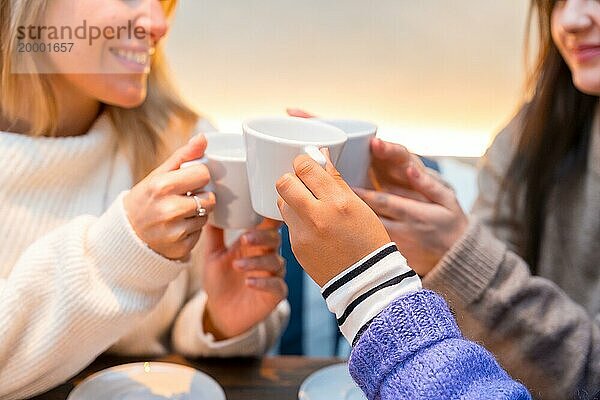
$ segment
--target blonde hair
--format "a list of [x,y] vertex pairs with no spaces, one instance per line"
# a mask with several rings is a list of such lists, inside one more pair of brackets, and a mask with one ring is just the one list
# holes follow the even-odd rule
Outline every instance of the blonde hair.
[[[154,56],[148,82],[147,96],[143,104],[133,109],[128,109],[104,104],[104,110],[109,117],[121,143],[127,151],[135,182],[139,181],[161,162],[172,150],[187,141],[199,116],[183,102],[171,82],[163,51],[159,45]],[[0,115],[9,120],[16,120],[26,101],[28,113],[32,118],[28,120],[29,128],[27,134],[34,136],[57,136],[58,111],[55,96],[47,76],[35,73],[25,74],[13,73],[13,59],[17,44],[17,27],[31,25],[40,20],[49,0],[0,0]],[[162,5],[169,16],[172,12],[177,0],[172,0]],[[18,60],[26,63],[30,71],[36,71],[33,60]],[[25,100],[23,93],[31,93]]]

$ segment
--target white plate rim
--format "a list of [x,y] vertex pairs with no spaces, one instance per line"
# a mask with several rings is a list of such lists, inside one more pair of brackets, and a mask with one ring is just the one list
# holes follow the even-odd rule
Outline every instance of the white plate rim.
[[304,379],[298,391],[298,400],[305,400],[305,398],[301,397],[307,390],[307,386],[314,380],[316,376],[326,372],[330,370],[337,369],[343,366],[347,369],[349,364],[346,362],[342,362],[334,364],[319,369],[310,374],[309,376]]
[[219,390],[222,397],[222,399],[213,399],[216,400],[226,400],[226,396],[223,388],[213,377],[206,373],[195,368],[185,365],[176,363],[160,361],[155,362],[151,361],[147,361],[145,362],[135,362],[118,365],[104,369],[94,373],[83,380],[78,384],[74,388],[69,394],[66,400],[78,400],[73,395],[83,387],[99,377],[107,374],[140,367],[140,365],[143,369],[146,363],[150,364],[151,367],[156,366],[174,369],[184,369],[202,375],[214,384],[215,388]]

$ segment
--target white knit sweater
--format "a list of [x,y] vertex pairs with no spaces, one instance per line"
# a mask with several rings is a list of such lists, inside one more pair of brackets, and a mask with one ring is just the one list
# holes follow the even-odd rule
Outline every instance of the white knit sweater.
[[158,355],[173,350],[192,356],[260,355],[274,343],[287,319],[290,307],[284,302],[263,322],[242,336],[222,342],[215,342],[212,336],[203,332],[201,321],[206,295],[201,291],[199,249],[202,243],[197,246],[191,263],[180,263],[167,260],[151,250],[138,238],[129,223],[122,204],[123,195],[132,185],[131,171],[123,154],[118,151],[108,118],[102,116],[85,136],[60,138],[36,138],[10,133],[0,133],[0,398],[9,400],[27,397],[46,390],[69,379],[106,350],[132,355]]

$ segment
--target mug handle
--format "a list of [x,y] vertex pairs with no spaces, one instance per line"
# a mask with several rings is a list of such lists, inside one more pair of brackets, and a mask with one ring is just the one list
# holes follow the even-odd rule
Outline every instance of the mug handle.
[[321,152],[317,146],[309,145],[311,146],[305,146],[304,149],[305,154],[306,154],[319,164],[322,168],[326,168],[327,160],[324,154],[322,153]]
[[204,157],[202,158],[190,161],[185,162],[180,165],[180,169],[182,169],[195,165],[207,164],[208,160],[206,157]]

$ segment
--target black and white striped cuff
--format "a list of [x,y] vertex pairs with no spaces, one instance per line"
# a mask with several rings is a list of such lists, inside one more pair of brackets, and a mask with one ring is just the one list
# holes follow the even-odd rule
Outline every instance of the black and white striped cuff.
[[376,250],[353,265],[335,277],[322,287],[321,291],[330,311],[335,314],[341,331],[349,342],[353,343],[358,333],[362,333],[367,325],[382,311],[399,296],[421,289],[421,282],[418,276],[408,265],[405,258],[401,255],[394,243],[390,243]]

